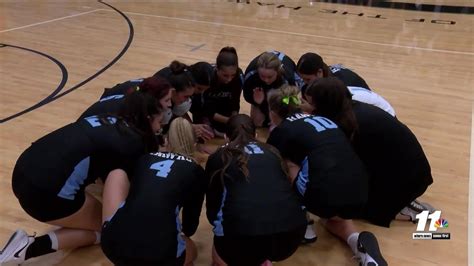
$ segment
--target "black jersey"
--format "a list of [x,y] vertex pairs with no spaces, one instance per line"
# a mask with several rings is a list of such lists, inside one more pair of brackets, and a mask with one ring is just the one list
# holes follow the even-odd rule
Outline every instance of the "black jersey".
[[79,120],[83,119],[90,116],[97,115],[105,114],[116,115],[118,114],[124,103],[125,99],[125,95],[123,94],[114,94],[116,95],[111,95],[103,98],[89,107],[86,111],[83,112],[79,118]]
[[329,68],[333,76],[337,77],[340,80],[347,86],[355,87],[359,87],[371,90],[365,80],[356,73],[342,65],[343,64],[337,64],[333,65],[330,65]]
[[211,81],[211,86],[206,92],[206,99],[210,103],[206,105],[206,110],[212,118],[215,113],[221,114],[225,116],[231,116],[233,112],[238,113],[240,110],[240,98],[242,90],[243,82],[243,74],[241,69],[239,68],[237,72],[235,77],[229,83],[225,84],[218,81],[217,73],[215,73]]
[[322,217],[329,218],[336,215],[345,218],[355,218],[361,215],[362,208],[367,201],[367,175],[362,163],[355,153],[343,132],[330,120],[323,117],[297,113],[287,118],[271,132],[267,142],[275,147],[281,152],[282,156],[301,167],[300,173],[294,183],[298,191],[304,198],[305,205],[309,211]]
[[139,84],[144,80],[142,79],[134,79],[116,85],[113,87],[104,89],[104,92],[98,101],[92,105],[85,111],[80,115],[79,120],[87,117],[95,115],[108,114],[117,115],[124,102],[126,96],[136,89]]
[[[341,64],[334,64],[336,65],[332,65],[328,66],[330,71],[331,71],[332,76],[336,77],[340,80],[348,87],[354,87],[363,88],[369,90],[371,90],[365,80],[356,73],[350,69],[345,67]],[[308,85],[304,85],[301,90],[303,95],[304,95]]]
[[122,121],[117,122],[116,118],[111,116],[100,119],[95,115],[78,121],[52,132],[36,141],[27,149],[23,153],[18,160],[14,171],[21,171],[23,178],[27,178],[32,185],[55,194],[59,197],[72,200],[78,191],[94,181],[99,177],[105,178],[111,170],[119,168],[128,169],[132,161],[145,152],[145,146],[140,135]]
[[243,74],[241,69],[239,68],[235,77],[229,83],[225,84],[219,82],[217,75],[215,71],[211,81],[210,88],[203,93],[198,95],[193,95],[192,101],[191,111],[193,115],[193,119],[195,123],[201,123],[209,121],[214,128],[221,132],[225,132],[225,124],[214,121],[214,115],[218,114],[229,117],[234,113],[238,113],[240,110],[240,98],[242,90],[243,80]]
[[139,79],[134,79],[121,83],[118,84],[111,88],[105,88],[103,93],[100,98],[101,100],[107,97],[114,95],[125,95],[130,93],[134,90],[135,90],[138,85],[145,79],[142,78],[137,78]]
[[269,235],[293,230],[306,223],[305,216],[297,197],[292,188],[287,176],[282,169],[281,160],[271,151],[263,145],[252,142],[245,146],[245,151],[248,155],[247,167],[250,174],[246,177],[238,167],[235,158],[226,171],[222,181],[220,174],[214,174],[225,166],[221,158],[222,148],[209,157],[206,167],[206,175],[213,177],[206,198],[207,214],[209,222],[214,225],[214,232],[216,236],[247,235],[245,236]]
[[376,224],[387,226],[399,211],[417,197],[421,195],[433,181],[429,163],[420,144],[410,129],[396,118],[376,107],[355,101],[353,109],[358,123],[358,130],[354,136],[354,149],[366,166],[369,174],[369,219]]
[[[185,243],[181,236],[181,232],[189,237],[193,235],[198,227],[201,210],[208,181],[205,176],[202,167],[186,156],[165,152],[159,152],[146,155],[140,158],[136,164],[133,172],[130,172],[130,191],[124,204],[104,227],[102,234],[102,244],[105,250],[113,251],[120,254],[123,259],[138,259],[146,261],[159,261],[171,256],[180,257],[184,250]],[[179,213],[182,208],[182,225],[179,217]]]
[[191,96],[191,106],[189,110],[192,113],[193,123],[198,124],[203,124],[201,123],[209,124],[211,119],[210,118],[210,114],[206,112],[205,107],[209,104],[206,98],[206,94],[207,90],[206,91],[202,93],[194,94]]

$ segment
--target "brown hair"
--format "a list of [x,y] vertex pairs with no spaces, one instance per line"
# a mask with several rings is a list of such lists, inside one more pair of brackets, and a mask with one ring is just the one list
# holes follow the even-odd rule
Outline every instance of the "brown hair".
[[220,50],[220,51],[216,59],[216,65],[217,69],[221,69],[223,67],[229,66],[233,66],[238,67],[238,58],[236,50],[234,47],[225,47]]
[[306,53],[302,55],[298,61],[296,68],[298,73],[309,75],[316,75],[320,69],[323,71],[323,77],[333,76],[327,65],[323,60],[322,57],[315,53]]
[[259,141],[255,138],[256,132],[256,127],[250,117],[244,114],[238,114],[231,117],[226,124],[226,135],[230,140],[228,144],[220,149],[222,153],[221,158],[224,164],[223,168],[215,172],[214,175],[219,173],[223,183],[224,183],[223,179],[226,171],[234,160],[238,167],[245,177],[248,177],[249,173],[247,166],[249,156],[245,151],[245,146],[251,142],[255,142],[269,150],[273,153],[280,159],[282,168],[286,175],[288,175],[288,169],[286,164],[282,159],[278,151],[273,147],[265,143]]
[[308,87],[306,94],[312,97],[312,104],[315,108],[312,114],[323,116],[330,119],[338,125],[351,140],[358,127],[355,115],[352,109],[352,96],[344,83],[337,78],[333,77],[327,77],[329,78],[324,78],[313,81]]
[[169,82],[175,90],[177,92],[185,91],[187,89],[191,87],[194,88],[195,84],[195,82],[191,73],[188,69],[189,67],[185,64],[176,60],[173,60],[169,66],[169,67],[172,73],[169,77],[168,80]]
[[161,114],[163,110],[158,98],[154,97],[152,92],[150,91],[135,90],[134,92],[126,96],[123,104],[118,112],[118,116],[122,118],[130,125],[138,131],[143,137],[147,152],[158,151],[159,144],[154,132],[150,123],[150,117],[156,114]]

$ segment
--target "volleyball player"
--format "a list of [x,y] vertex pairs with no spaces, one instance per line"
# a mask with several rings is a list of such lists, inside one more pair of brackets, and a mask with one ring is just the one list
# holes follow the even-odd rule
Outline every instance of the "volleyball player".
[[175,60],[169,66],[162,69],[157,72],[154,76],[160,76],[168,79],[172,76],[183,72],[187,72],[192,78],[195,84],[195,89],[194,93],[199,94],[209,89],[211,80],[213,73],[213,69],[212,65],[206,62],[201,61],[191,65],[187,65],[181,62]]
[[[325,77],[334,76],[343,82],[347,87],[352,95],[352,99],[370,104],[378,107],[395,117],[395,111],[388,101],[370,89],[365,80],[356,73],[340,64],[328,66],[318,54],[312,53],[306,53],[301,56],[297,64],[297,70],[299,75],[303,80],[305,84],[302,88],[302,95],[305,100],[307,100],[306,87],[313,81]],[[305,111],[311,112],[311,107],[303,104]]]
[[100,177],[104,177],[115,168],[128,169],[132,161],[148,151],[156,151],[158,147],[155,136],[156,132],[160,130],[162,116],[160,104],[157,99],[149,94],[137,91],[126,97],[125,103],[117,116],[95,116],[87,117],[50,133],[35,142],[23,152],[17,161],[13,173],[12,188],[22,208],[34,219],[60,228],[40,237],[30,236],[23,230],[17,230],[9,240],[0,255],[0,263],[10,262],[21,263],[25,260],[57,251],[61,249],[71,249],[100,242],[101,220],[101,203],[84,189]]
[[272,124],[277,125],[270,134],[267,143],[276,147],[290,166],[290,176],[296,189],[303,198],[303,202],[307,210],[323,219],[325,227],[333,234],[346,241],[362,265],[387,265],[380,251],[375,236],[369,232],[358,233],[351,219],[360,217],[367,200],[367,174],[362,163],[352,149],[349,141],[335,123],[324,117],[300,113],[299,107],[298,88],[287,85],[270,93],[268,100]]
[[222,137],[225,131],[225,126],[229,118],[233,115],[239,113],[240,107],[240,96],[242,91],[243,77],[242,71],[238,65],[238,57],[235,48],[231,47],[223,47],[216,58],[216,64],[209,89],[203,93],[200,104],[193,103],[191,110],[194,122],[209,124],[214,129],[214,133]]
[[[170,117],[165,117],[165,121],[169,121],[175,117],[187,117],[187,113],[191,110],[192,105],[200,105],[200,99],[202,95],[209,87],[213,69],[211,65],[205,62],[199,62],[190,66],[175,60],[169,66],[162,69],[154,75],[166,78],[171,84],[174,89],[172,97],[172,112]],[[205,141],[213,138],[214,134],[212,130],[207,124],[197,123],[192,126],[197,137]]]
[[367,168],[369,175],[369,196],[364,217],[376,225],[389,227],[391,221],[396,218],[416,221],[416,214],[426,210],[433,212],[433,207],[428,204],[417,201],[416,198],[422,195],[433,181],[429,163],[420,144],[410,129],[396,118],[381,110],[370,105],[356,101],[352,102],[347,90],[343,83],[336,78],[325,78],[313,82],[308,89],[308,94],[312,96],[312,103],[314,107],[314,114],[321,115],[333,120],[341,128],[352,141],[355,150]]
[[306,227],[305,215],[288,178],[286,166],[276,149],[266,144],[256,140],[256,128],[249,116],[243,114],[239,114],[229,118],[225,132],[229,142],[209,157],[206,167],[206,175],[212,179],[206,197],[207,218],[214,227],[214,263],[221,265],[260,265],[267,260],[272,261],[284,260],[293,254],[302,240]]
[[282,52],[273,51],[263,53],[251,61],[246,70],[243,87],[244,99],[251,104],[251,118],[258,127],[269,127],[268,105],[266,100],[268,91],[278,88],[283,84],[298,85],[302,85],[299,77],[296,72],[296,66],[293,60]]
[[173,91],[171,85],[164,78],[158,77],[148,77],[150,78],[130,80],[117,85],[112,88],[106,88],[99,101],[90,106],[80,117],[80,119],[93,115],[108,114],[117,114],[124,102],[126,96],[136,91],[140,91],[143,93],[149,93],[159,101],[164,112],[171,107],[171,100]]
[[[201,209],[208,183],[201,166],[194,161],[193,157],[195,141],[191,124],[183,118],[177,118],[171,122],[169,132],[169,152],[150,153],[140,158],[131,172],[118,169],[110,173],[104,186],[103,201],[103,213],[102,248],[107,257],[116,265],[192,265],[192,261],[196,256],[196,251],[193,243],[189,238],[194,234],[198,226]],[[182,209],[182,223],[178,215]]]

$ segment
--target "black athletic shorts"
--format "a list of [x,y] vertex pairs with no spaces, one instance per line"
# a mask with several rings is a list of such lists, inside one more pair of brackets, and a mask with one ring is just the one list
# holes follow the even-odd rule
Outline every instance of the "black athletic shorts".
[[106,232],[106,228],[110,221],[105,221],[102,227],[102,232],[103,230],[101,245],[103,251],[107,258],[113,263],[118,266],[122,266],[147,265],[180,266],[184,265],[186,256],[186,251],[183,252],[180,257],[176,258],[171,256],[171,258],[157,259],[149,260],[141,258],[133,258],[124,256],[124,252],[121,252],[118,247],[114,247],[114,241],[108,238],[113,237],[113,233],[110,234]]
[[14,193],[18,199],[21,206],[30,216],[39,221],[46,222],[70,216],[80,210],[85,201],[85,192],[83,186],[78,190],[73,200],[70,200],[59,197],[56,192],[41,188],[32,183],[28,177],[23,174],[21,170],[15,169],[12,180],[12,188]]
[[276,261],[280,261],[288,258],[296,251],[304,236],[306,229],[306,224],[292,231],[273,234],[274,235],[250,236],[214,236],[214,244],[216,251],[223,260],[230,266],[244,266],[261,265],[265,260]]

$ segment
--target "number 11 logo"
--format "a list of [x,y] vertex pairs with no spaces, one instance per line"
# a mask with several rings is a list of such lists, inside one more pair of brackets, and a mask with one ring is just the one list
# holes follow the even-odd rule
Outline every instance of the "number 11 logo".
[[431,221],[428,230],[431,232],[436,232],[438,228],[442,227],[443,228],[448,228],[448,221],[441,218],[441,211],[436,211],[429,215],[429,211],[422,211],[422,212],[416,215],[416,217],[418,220],[417,229],[415,230],[420,231],[424,231],[425,229],[426,224],[429,218]]

